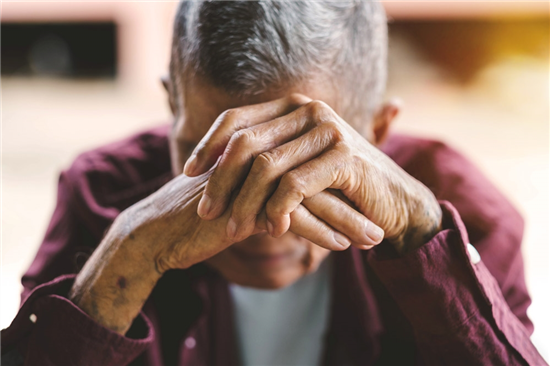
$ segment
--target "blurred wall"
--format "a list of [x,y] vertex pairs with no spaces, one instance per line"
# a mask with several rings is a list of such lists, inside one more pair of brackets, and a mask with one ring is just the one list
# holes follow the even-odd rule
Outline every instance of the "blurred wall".
[[[169,59],[169,48],[173,19],[178,1],[162,2],[87,2],[83,1],[63,2],[37,1],[30,3],[16,0],[12,2],[2,2],[1,22],[33,23],[40,22],[69,22],[112,21],[118,25],[118,47],[119,55],[118,66],[120,82],[145,90],[158,88],[157,80],[160,73],[164,73]],[[548,19],[549,3],[524,1],[509,2],[495,1],[462,2],[442,1],[429,1],[421,2],[409,0],[410,1],[383,1],[390,21],[476,19],[480,20],[517,19]]]

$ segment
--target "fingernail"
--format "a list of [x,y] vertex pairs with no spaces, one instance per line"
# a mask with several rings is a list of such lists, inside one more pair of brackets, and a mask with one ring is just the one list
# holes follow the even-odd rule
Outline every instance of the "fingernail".
[[196,167],[196,163],[197,159],[196,155],[192,155],[186,162],[184,166],[184,170],[183,171],[185,175],[190,176],[195,171]]
[[268,220],[267,221],[267,230],[270,235],[274,234],[273,233],[273,227],[272,223]]
[[334,235],[334,239],[343,247],[347,247],[351,244],[350,240],[341,234],[337,232],[335,232]]
[[228,237],[232,239],[235,237],[236,233],[236,222],[232,219],[234,218],[230,218],[228,222],[227,229],[227,233]]
[[374,245],[361,245],[357,247],[362,250],[369,250],[373,248],[374,247],[376,246]]
[[197,213],[200,217],[206,217],[209,213],[211,209],[212,203],[212,199],[211,201],[210,197],[205,194],[204,193],[198,206]]
[[370,221],[367,226],[366,233],[368,237],[376,243],[378,244],[383,240],[384,236],[384,230],[379,227]]

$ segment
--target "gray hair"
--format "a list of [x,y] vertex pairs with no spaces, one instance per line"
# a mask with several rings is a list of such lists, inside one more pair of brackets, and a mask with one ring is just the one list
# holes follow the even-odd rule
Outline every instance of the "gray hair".
[[363,0],[332,2],[313,1],[181,1],[176,15],[170,67],[174,95],[178,95],[178,86],[188,71],[202,76],[212,84],[233,95],[245,96],[257,94],[308,80],[316,75],[326,75],[337,88],[343,118],[356,126],[361,125],[371,118],[383,95],[386,81],[387,31],[385,12],[378,2]]

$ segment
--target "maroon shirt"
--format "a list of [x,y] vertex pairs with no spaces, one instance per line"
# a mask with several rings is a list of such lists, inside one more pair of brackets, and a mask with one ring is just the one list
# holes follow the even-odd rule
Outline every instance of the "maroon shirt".
[[[516,211],[479,171],[454,150],[439,142],[394,135],[380,148],[404,169],[432,190],[440,202],[444,215],[444,229],[421,248],[403,257],[398,257],[387,242],[364,253],[354,248],[330,254],[334,264],[330,322],[324,345],[324,364],[407,365],[547,365],[529,340],[534,327],[525,313],[531,301],[526,289],[520,247],[524,223]],[[57,206],[43,242],[31,266],[23,278],[22,306],[9,328],[2,330],[3,364],[48,365],[230,365],[239,363],[233,319],[232,302],[225,279],[202,263],[187,270],[171,270],[162,277],[125,337],[99,325],[66,298],[74,277],[116,216],[123,210],[156,190],[172,178],[167,138],[169,127],[164,126],[80,155],[60,177]],[[469,241],[476,247],[482,259],[478,264],[470,260],[466,245]]]

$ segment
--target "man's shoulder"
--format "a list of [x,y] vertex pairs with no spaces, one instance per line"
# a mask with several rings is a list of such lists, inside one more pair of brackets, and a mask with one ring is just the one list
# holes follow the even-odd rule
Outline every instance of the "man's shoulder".
[[122,210],[155,191],[172,178],[170,157],[167,137],[170,125],[163,125],[158,127],[139,132],[128,137],[79,154],[64,174],[74,193],[82,202],[85,206],[90,208]]
[[440,156],[444,155],[462,160],[467,160],[462,154],[445,142],[441,140],[404,134],[396,133],[390,135],[386,141],[380,147],[380,149],[402,167],[412,169],[415,173],[420,168],[419,163],[425,163],[429,162],[433,164]]
[[440,199],[449,199],[456,190],[465,185],[473,185],[476,189],[470,194],[480,194],[487,190],[492,191],[496,189],[476,166],[460,152],[448,144],[439,140],[399,134],[392,134],[380,148],[387,155],[411,175],[426,185]]

